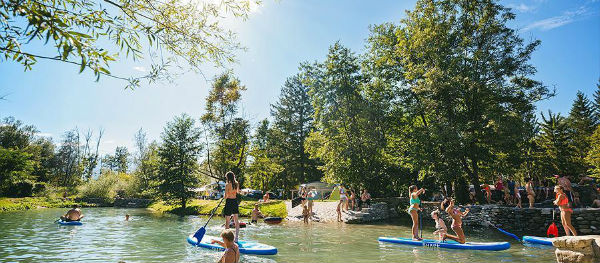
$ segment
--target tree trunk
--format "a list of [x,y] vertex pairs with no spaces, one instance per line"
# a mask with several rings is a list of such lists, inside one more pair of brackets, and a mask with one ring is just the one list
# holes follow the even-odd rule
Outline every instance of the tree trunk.
[[473,184],[477,201],[481,204],[484,204],[484,197],[482,192],[481,191],[480,184],[478,176],[478,167],[476,163],[476,161],[471,160],[472,165],[474,169],[470,169],[467,162],[466,157],[463,157],[462,162],[463,164],[463,168],[468,175],[470,180],[469,180],[471,184]]
[[182,197],[181,200],[181,206],[184,211],[186,207],[186,198]]

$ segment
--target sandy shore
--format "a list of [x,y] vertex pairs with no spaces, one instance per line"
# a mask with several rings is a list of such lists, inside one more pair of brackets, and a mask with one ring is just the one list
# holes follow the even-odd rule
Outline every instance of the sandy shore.
[[[337,222],[337,216],[336,211],[338,202],[314,202],[313,209],[313,215],[311,220],[315,222]],[[285,201],[288,214],[287,220],[292,221],[302,221],[302,207],[303,206],[299,205],[293,208],[291,206],[291,201]],[[342,214],[342,218],[346,218],[346,214],[344,211]]]

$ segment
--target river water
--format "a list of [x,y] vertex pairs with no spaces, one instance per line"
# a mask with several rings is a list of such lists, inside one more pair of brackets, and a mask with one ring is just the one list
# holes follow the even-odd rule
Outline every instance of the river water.
[[[85,208],[84,226],[61,226],[54,222],[66,209],[44,209],[14,212],[0,212],[0,262],[64,262],[68,261],[95,262],[215,262],[220,258],[221,252],[193,247],[186,242],[186,237],[197,230],[205,221],[207,217],[165,215],[157,214],[145,209],[91,208]],[[443,262],[555,262],[553,249],[532,246],[524,246],[515,241],[511,243],[511,249],[499,252],[484,252],[415,247],[378,243],[378,236],[410,236],[410,223],[404,220],[367,225],[352,225],[329,223],[315,223],[308,225],[298,222],[285,222],[280,225],[272,226],[260,223],[241,230],[241,239],[257,241],[277,247],[279,254],[272,256],[242,256],[242,262]],[[466,229],[469,241],[508,241],[508,238],[489,229]],[[207,234],[218,236],[223,219],[215,217],[207,228]],[[426,226],[423,232],[424,237],[430,237],[433,229]],[[131,221],[124,222],[125,214],[131,214]]]

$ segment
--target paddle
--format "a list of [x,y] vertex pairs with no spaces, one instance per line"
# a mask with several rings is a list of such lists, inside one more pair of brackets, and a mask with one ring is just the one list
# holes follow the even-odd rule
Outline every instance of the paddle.
[[301,197],[298,197],[292,200],[292,208],[293,208],[301,204],[303,202],[301,201],[305,199]]
[[523,241],[518,236],[500,228],[496,226],[490,222],[488,221],[484,221],[488,226],[492,226],[493,227],[502,233],[515,239],[520,242]]
[[419,211],[419,235],[422,240],[422,213],[423,212]]
[[555,211],[553,207],[552,214],[552,224],[548,227],[547,232],[547,237],[551,237],[552,234],[552,237],[558,237],[558,229],[555,223]]
[[199,230],[197,230],[193,236],[196,238],[198,243],[200,243],[202,239],[206,232],[206,230],[205,228],[210,221],[214,215],[216,211],[222,202],[225,198],[222,198],[218,204],[213,210],[209,218],[205,224],[206,225],[202,226]]

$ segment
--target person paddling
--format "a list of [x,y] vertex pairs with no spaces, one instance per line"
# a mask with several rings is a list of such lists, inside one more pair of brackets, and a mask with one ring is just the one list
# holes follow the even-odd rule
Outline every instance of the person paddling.
[[441,208],[444,209],[444,204],[449,203],[448,207],[444,210],[452,217],[452,223],[451,227],[453,231],[454,231],[456,235],[445,234],[442,240],[444,241],[449,238],[463,244],[466,242],[466,237],[462,228],[462,218],[468,214],[470,210],[467,208],[465,212],[461,212],[455,205],[454,199],[449,199],[451,200],[446,200],[441,204]]
[[566,236],[570,236],[572,234],[573,236],[577,236],[577,232],[571,223],[571,217],[573,210],[569,206],[569,201],[566,194],[565,194],[563,186],[558,185],[553,189],[556,194],[556,198],[554,204],[558,206],[561,212],[561,222],[564,228]]
[[232,216],[234,221],[235,227],[235,241],[237,244],[239,232],[239,223],[238,219],[239,209],[239,205],[237,201],[237,194],[239,191],[239,185],[237,181],[233,172],[230,171],[226,173],[226,180],[227,182],[225,188],[225,196],[226,200],[224,209],[225,221],[225,229],[229,229],[229,223]]
[[425,188],[419,189],[416,185],[412,185],[409,187],[410,205],[407,212],[410,214],[412,221],[412,232],[414,240],[423,240],[418,234],[419,226],[419,216],[418,212],[421,210],[420,207],[421,201],[419,196],[425,192]]
[[216,243],[225,248],[223,255],[218,262],[221,263],[235,263],[239,262],[240,255],[238,246],[234,240],[234,233],[227,229],[221,233],[221,237],[224,241],[212,240],[211,243],[212,244]]

